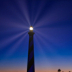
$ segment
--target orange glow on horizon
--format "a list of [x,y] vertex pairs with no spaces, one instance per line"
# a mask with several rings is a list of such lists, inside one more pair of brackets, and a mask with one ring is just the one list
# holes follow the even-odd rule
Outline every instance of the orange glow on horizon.
[[[0,72],[28,72],[25,70],[0,70]],[[57,72],[57,70],[47,70],[41,69],[43,70],[35,70],[35,72]],[[61,71],[68,72],[69,72],[69,70],[63,70]],[[71,69],[71,71],[72,71],[72,70]]]

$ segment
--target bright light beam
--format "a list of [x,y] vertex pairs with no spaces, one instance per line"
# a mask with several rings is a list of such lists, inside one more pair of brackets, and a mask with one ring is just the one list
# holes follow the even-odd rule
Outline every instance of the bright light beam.
[[7,39],[2,41],[1,44],[1,48],[0,49],[8,45],[16,39],[27,32],[28,31],[23,31],[25,32],[22,32],[12,37],[8,38]]
[[30,21],[29,17],[28,10],[26,3],[26,1],[23,2],[23,1],[18,0],[18,3],[22,12],[26,19],[29,25],[30,25]]
[[16,44],[14,45],[9,49],[11,50],[8,50],[7,55],[8,56],[12,55],[16,50],[18,47],[20,45],[27,35],[27,33],[23,35],[22,38],[20,38],[18,42],[14,43]]

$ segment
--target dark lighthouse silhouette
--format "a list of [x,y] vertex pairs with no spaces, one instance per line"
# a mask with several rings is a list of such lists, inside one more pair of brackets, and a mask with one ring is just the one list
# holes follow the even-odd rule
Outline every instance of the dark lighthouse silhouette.
[[27,68],[27,72],[35,72],[34,59],[34,48],[33,35],[34,35],[33,28],[31,25],[29,29],[31,30],[28,32],[29,36],[29,43],[28,56],[28,61]]

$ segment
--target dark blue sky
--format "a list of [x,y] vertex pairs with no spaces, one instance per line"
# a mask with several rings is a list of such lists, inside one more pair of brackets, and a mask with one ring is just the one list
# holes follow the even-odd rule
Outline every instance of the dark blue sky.
[[[49,70],[49,71],[54,70],[56,71],[59,67],[60,68],[65,71],[72,70],[71,68],[72,66],[72,1],[70,0],[54,0],[56,1],[50,0],[0,0],[0,68],[1,70],[12,69],[12,70],[15,69],[17,70],[18,69],[26,70],[27,66],[28,47],[29,41],[28,30],[29,32],[29,27],[32,25],[34,28],[35,35],[34,36],[34,42],[35,66],[36,70]],[[39,71],[35,71],[37,72]]]

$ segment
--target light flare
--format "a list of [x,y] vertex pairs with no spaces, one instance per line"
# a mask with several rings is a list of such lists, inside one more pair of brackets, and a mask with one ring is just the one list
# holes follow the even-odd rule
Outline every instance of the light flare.
[[33,31],[33,27],[31,25],[29,29],[31,31]]

